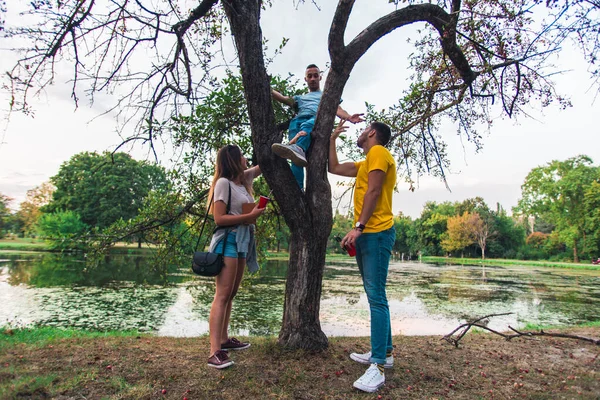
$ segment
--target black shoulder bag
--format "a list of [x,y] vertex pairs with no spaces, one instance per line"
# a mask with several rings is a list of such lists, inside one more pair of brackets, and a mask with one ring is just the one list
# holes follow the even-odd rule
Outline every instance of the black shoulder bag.
[[[196,251],[205,226],[206,220],[208,216],[208,211],[209,207],[207,207],[207,211],[205,217],[193,256],[192,267],[193,272],[202,276],[218,276],[224,265],[224,255],[228,236],[230,231],[229,227],[217,227],[215,231],[222,229],[228,229],[223,240],[223,249],[220,254],[209,252],[200,252]],[[229,193],[226,213],[229,214],[231,199],[231,187],[229,184]],[[214,197],[214,190],[211,199],[211,204]]]

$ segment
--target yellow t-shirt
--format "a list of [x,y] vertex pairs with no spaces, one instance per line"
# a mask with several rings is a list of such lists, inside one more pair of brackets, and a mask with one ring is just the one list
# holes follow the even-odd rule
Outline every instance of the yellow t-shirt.
[[376,145],[371,148],[367,154],[365,160],[355,163],[357,169],[356,184],[354,194],[354,224],[357,222],[362,210],[365,195],[368,188],[368,178],[369,172],[376,170],[381,170],[386,174],[380,196],[378,197],[375,209],[367,223],[363,233],[371,233],[380,232],[393,227],[392,196],[396,181],[396,163],[390,152],[384,147],[380,145]]

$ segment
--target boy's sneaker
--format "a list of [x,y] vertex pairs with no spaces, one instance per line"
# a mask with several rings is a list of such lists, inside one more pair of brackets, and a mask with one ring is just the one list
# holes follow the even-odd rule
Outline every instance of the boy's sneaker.
[[367,370],[359,379],[354,382],[353,386],[358,389],[367,392],[371,393],[376,391],[385,384],[385,375],[379,371],[377,364],[373,363]]
[[243,350],[248,348],[251,346],[250,343],[246,343],[242,342],[235,338],[229,338],[226,342],[221,345],[221,350],[225,351],[234,350]]
[[306,160],[305,154],[302,148],[295,144],[289,145],[285,145],[278,143],[274,143],[272,146],[272,151],[277,155],[283,158],[291,160],[294,164],[300,167],[306,167],[308,164]]
[[[362,353],[351,353],[350,358],[353,360],[362,364],[367,364],[367,365],[372,363],[370,360],[372,354],[370,350],[369,352],[361,354]],[[384,366],[384,368],[392,368],[394,364],[394,358],[392,354],[391,356],[387,357]]]
[[222,350],[217,350],[208,360],[208,366],[213,368],[222,369],[227,368],[235,363],[231,360],[226,352]]

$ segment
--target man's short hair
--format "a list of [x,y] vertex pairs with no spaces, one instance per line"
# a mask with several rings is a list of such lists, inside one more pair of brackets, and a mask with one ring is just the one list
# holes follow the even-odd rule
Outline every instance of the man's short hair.
[[309,64],[306,68],[306,69],[315,68],[316,68],[320,71],[319,67],[317,65],[313,64]]
[[386,124],[381,122],[372,122],[370,125],[372,129],[376,130],[376,136],[377,140],[382,146],[386,146],[388,143],[391,137],[391,131],[390,127]]

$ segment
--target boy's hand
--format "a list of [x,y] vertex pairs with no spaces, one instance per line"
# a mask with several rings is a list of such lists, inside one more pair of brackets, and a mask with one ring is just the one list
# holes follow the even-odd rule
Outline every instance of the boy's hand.
[[364,119],[361,117],[365,114],[354,114],[350,116],[349,115],[348,121],[352,122],[354,124],[362,122],[364,122]]

